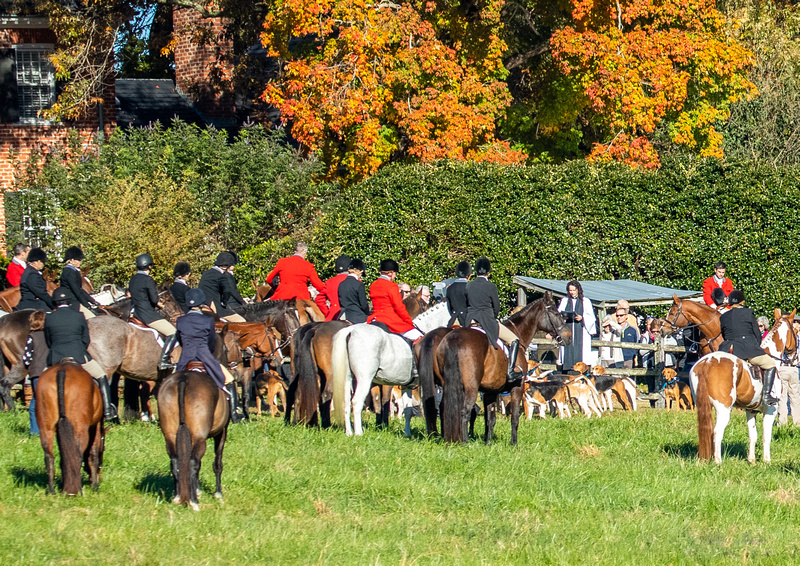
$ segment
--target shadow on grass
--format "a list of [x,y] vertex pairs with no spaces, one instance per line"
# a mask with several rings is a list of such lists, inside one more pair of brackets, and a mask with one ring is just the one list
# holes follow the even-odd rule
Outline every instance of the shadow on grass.
[[[667,444],[662,446],[662,450],[668,455],[684,459],[696,459],[698,456],[698,447],[696,442],[686,442],[678,444]],[[722,458],[738,458],[743,460],[747,460],[747,445],[743,442],[737,442],[733,443],[723,443],[722,448]]]
[[[39,469],[33,470],[20,467],[14,467],[10,470],[14,480],[14,485],[18,487],[23,487],[48,488],[48,475],[44,469]],[[58,462],[56,462],[56,466],[58,466]]]
[[[171,473],[151,472],[145,476],[134,485],[134,488],[143,494],[162,499],[172,498],[175,494],[174,481]],[[200,482],[200,490],[204,493],[213,493],[216,486],[212,483],[210,484],[201,479]]]

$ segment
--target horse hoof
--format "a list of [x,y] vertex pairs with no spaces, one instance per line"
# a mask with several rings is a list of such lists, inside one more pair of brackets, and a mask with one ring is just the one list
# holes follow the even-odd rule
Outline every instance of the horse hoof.
[[222,492],[215,492],[214,495],[215,498],[221,502],[219,503],[224,503],[223,496]]
[[181,503],[181,499],[179,495],[177,495],[172,499],[173,504],[178,505]]
[[191,502],[190,505],[193,511],[199,511],[200,509],[198,504],[197,503]]

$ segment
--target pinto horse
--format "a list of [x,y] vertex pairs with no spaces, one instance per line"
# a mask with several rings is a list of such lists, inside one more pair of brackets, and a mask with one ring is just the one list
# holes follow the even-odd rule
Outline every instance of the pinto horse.
[[157,397],[159,412],[159,424],[165,439],[167,452],[171,462],[171,469],[175,485],[174,504],[189,504],[193,510],[198,511],[199,473],[208,438],[213,438],[215,442],[215,457],[213,467],[216,479],[215,497],[222,500],[221,480],[222,468],[222,457],[230,419],[229,404],[225,396],[210,376],[203,371],[183,371],[171,375],[162,382]]
[[63,490],[68,495],[82,494],[81,477],[81,460],[90,478],[92,489],[96,491],[99,486],[104,444],[103,403],[99,389],[90,374],[75,362],[63,362],[46,369],[39,378],[35,392],[36,402],[35,414],[40,430],[40,440],[45,456],[45,465],[48,476],[48,492],[54,494],[54,464],[53,441],[55,435],[59,447]]
[[720,324],[720,313],[714,308],[701,303],[678,298],[674,293],[673,303],[666,317],[662,332],[666,334],[674,333],[677,329],[693,325],[699,329],[703,336],[699,343],[701,354],[706,354],[718,350],[723,341]]
[[[698,416],[698,457],[709,461],[713,455],[715,463],[721,463],[721,448],[724,432],[730,420],[731,412],[734,406],[744,409],[746,413],[749,445],[748,450],[748,462],[755,463],[755,448],[757,437],[756,416],[759,412],[763,414],[763,460],[768,463],[771,459],[770,449],[773,425],[777,410],[776,406],[762,404],[762,381],[754,376],[752,370],[747,362],[726,352],[712,352],[702,357],[690,370],[690,379]],[[782,315],[780,309],[775,309],[775,322],[769,333],[762,341],[762,347],[770,356],[781,360],[785,354],[797,358],[797,342],[792,323],[796,311]],[[716,411],[716,423],[712,426],[712,406]],[[781,384],[776,378],[775,384]]]
[[[435,349],[435,361],[428,360],[440,374],[443,387],[442,414],[442,431],[444,439],[449,442],[467,442],[470,416],[479,391],[484,394],[484,412],[486,427],[483,440],[489,445],[493,437],[497,398],[501,392],[511,391],[512,445],[516,444],[520,409],[523,388],[521,383],[511,387],[507,380],[508,359],[506,354],[492,346],[483,333],[473,329],[460,327],[453,329],[442,337]],[[539,330],[549,333],[565,344],[570,344],[572,337],[549,292],[509,317],[503,323],[513,331],[520,340],[520,352],[525,352],[533,337]]]

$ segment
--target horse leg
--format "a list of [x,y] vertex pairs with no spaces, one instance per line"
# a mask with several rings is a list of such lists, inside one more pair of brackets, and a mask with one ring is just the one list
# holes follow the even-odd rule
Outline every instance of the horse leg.
[[242,399],[244,416],[248,421],[250,418],[250,410],[251,394],[252,378],[253,372],[247,369],[243,373],[241,382],[242,392]]
[[496,418],[496,412],[498,395],[495,393],[484,393],[484,415],[485,421],[484,442],[486,445],[490,445],[493,439],[493,435]]
[[714,463],[721,464],[721,448],[724,432],[730,420],[731,412],[731,408],[718,403],[713,403],[716,408],[716,422],[714,426],[713,440],[714,450]]
[[521,386],[513,388],[511,392],[511,445],[513,446],[517,444],[517,438],[521,409],[521,403],[523,391]]
[[746,418],[748,433],[748,462],[752,465],[756,464],[755,452],[755,448],[757,441],[757,433],[756,412],[746,411]]
[[380,422],[379,424],[380,428],[387,428],[390,420],[390,406],[392,398],[392,394],[393,386],[380,386],[380,393],[381,397],[380,406]]
[[123,388],[123,397],[124,409],[123,416],[124,420],[139,420],[139,400],[140,382],[136,380],[128,378],[125,378]]
[[771,462],[771,448],[772,430],[777,413],[777,408],[774,406],[768,406],[763,418],[762,427],[763,431],[763,458],[764,462],[769,463]]
[[362,420],[362,413],[365,401],[370,394],[371,386],[371,377],[357,378],[357,384],[355,393],[351,404],[353,413],[353,422],[354,434],[358,436],[363,435]]
[[14,401],[11,395],[11,388],[18,383],[22,381],[27,373],[24,363],[20,362],[13,365],[8,373],[3,379],[0,388],[0,395],[6,407],[9,411],[13,411],[16,409]]
[[227,426],[225,426],[219,434],[214,437],[215,447],[215,457],[213,466],[214,474],[215,472],[216,486],[214,496],[223,503],[223,497],[221,485],[221,477],[223,469],[222,455],[227,435]]
[[199,476],[202,460],[206,450],[206,435],[192,438],[193,442],[191,461],[191,474],[190,505],[194,511],[199,511],[198,498],[200,492],[199,485]]
[[462,442],[468,442],[470,436],[474,435],[474,423],[477,417],[477,413],[473,410],[478,394],[477,384],[464,384],[464,403],[462,407]]
[[44,452],[44,456],[46,471],[48,475],[48,494],[55,494],[54,483],[54,454],[53,450],[54,430],[52,431],[40,429],[40,441]]
[[90,428],[90,448],[88,458],[88,470],[90,478],[92,490],[99,491],[100,475],[100,453],[102,441],[102,437],[101,422]]

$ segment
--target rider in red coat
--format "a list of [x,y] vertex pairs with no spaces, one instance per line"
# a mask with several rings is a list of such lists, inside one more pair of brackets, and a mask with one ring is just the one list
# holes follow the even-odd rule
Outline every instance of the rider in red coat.
[[273,270],[269,273],[266,279],[267,284],[272,285],[275,276],[280,276],[280,283],[276,291],[270,298],[274,300],[283,300],[296,299],[311,300],[308,288],[309,281],[319,292],[324,288],[324,284],[318,276],[313,265],[305,259],[307,252],[307,245],[303,242],[298,242],[295,247],[295,254],[290,257],[280,259]]
[[348,276],[348,270],[351,260],[349,256],[342,254],[335,261],[335,268],[337,275],[327,280],[323,289],[317,295],[314,299],[315,302],[325,316],[326,321],[337,319],[341,309],[339,304],[338,291],[339,284]]
[[400,334],[411,339],[420,338],[422,334],[414,325],[401,299],[398,286],[394,281],[399,270],[398,264],[394,260],[388,259],[382,261],[380,265],[380,277],[373,282],[368,292],[373,305],[373,312],[367,319],[368,323],[376,320],[387,325],[392,332]]
[[6,279],[10,286],[19,286],[21,277],[26,267],[26,263],[30,247],[29,245],[23,243],[19,243],[15,245],[13,250],[14,256],[7,268]]
[[713,290],[720,287],[727,297],[732,292],[734,287],[732,281],[725,277],[726,269],[726,264],[720,260],[715,266],[714,275],[706,279],[703,283],[703,297],[706,304],[711,307],[718,308],[712,297]]

